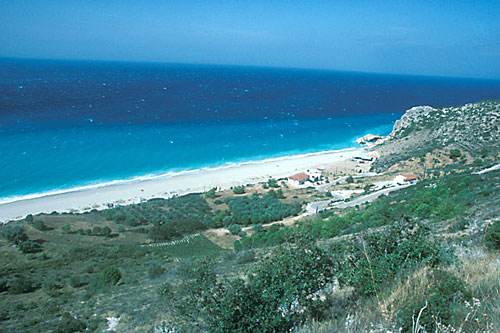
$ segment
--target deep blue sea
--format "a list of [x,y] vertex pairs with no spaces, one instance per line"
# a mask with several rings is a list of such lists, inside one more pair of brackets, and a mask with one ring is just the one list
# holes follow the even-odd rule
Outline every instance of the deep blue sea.
[[394,122],[407,109],[415,105],[448,106],[487,99],[500,99],[500,81],[373,74],[329,71],[223,66],[100,62],[0,59],[0,203],[28,195],[132,179],[141,179],[162,174],[171,175],[177,172],[291,155],[356,146],[354,139],[367,133],[389,134]]

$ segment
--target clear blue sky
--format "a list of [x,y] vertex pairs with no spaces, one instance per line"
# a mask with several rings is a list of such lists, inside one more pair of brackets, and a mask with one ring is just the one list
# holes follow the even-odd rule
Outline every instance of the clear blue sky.
[[314,68],[375,72],[496,78],[500,78],[500,0],[482,1],[342,1],[228,0],[224,1],[156,0],[0,0],[0,56],[16,57],[202,63]]

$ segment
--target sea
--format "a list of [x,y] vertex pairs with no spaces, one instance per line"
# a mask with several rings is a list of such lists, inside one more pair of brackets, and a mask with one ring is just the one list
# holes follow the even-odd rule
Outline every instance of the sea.
[[354,147],[356,138],[369,133],[387,135],[406,109],[419,105],[442,107],[489,99],[500,99],[500,80],[471,79],[379,74],[320,70],[203,65],[49,60],[0,59],[0,203],[8,202],[58,193],[181,174],[213,168],[221,168],[252,161]]

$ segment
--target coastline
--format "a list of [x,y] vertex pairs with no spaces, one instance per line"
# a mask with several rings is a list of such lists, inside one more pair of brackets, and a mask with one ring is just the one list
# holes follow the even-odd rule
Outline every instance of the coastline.
[[74,188],[24,196],[0,203],[0,222],[5,223],[11,220],[23,218],[29,214],[49,213],[55,211],[60,213],[67,212],[83,212],[95,209],[101,210],[107,208],[107,203],[113,202],[123,205],[138,203],[143,199],[162,198],[167,198],[172,196],[205,191],[214,187],[225,189],[235,186],[247,184],[252,184],[264,181],[271,177],[276,178],[286,177],[309,168],[336,167],[342,167],[343,162],[364,151],[363,147],[353,147],[337,150],[331,150],[266,159],[258,161],[243,162],[238,164],[230,164],[213,168],[206,168],[139,177]]

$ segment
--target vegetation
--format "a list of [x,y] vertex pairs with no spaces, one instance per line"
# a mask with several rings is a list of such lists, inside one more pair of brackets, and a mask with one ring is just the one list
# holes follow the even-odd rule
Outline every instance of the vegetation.
[[[120,317],[117,331],[166,332],[188,331],[347,332],[381,331],[424,332],[493,332],[500,326],[500,287],[498,283],[500,247],[500,171],[494,171],[479,175],[474,171],[490,166],[497,156],[497,145],[484,145],[497,133],[492,131],[469,145],[458,136],[456,145],[447,145],[440,156],[423,145],[421,151],[408,153],[416,163],[407,165],[409,169],[426,167],[434,158],[442,166],[429,168],[417,185],[393,192],[370,203],[341,210],[332,209],[295,222],[282,219],[301,213],[302,194],[312,189],[289,189],[272,179],[261,186],[243,188],[243,193],[210,190],[203,194],[151,200],[139,204],[80,214],[54,214],[33,216],[1,227],[0,326],[2,331],[70,332],[107,330],[106,317]],[[361,178],[352,179],[351,187],[372,191]],[[418,126],[410,127],[398,134],[411,139]],[[214,227],[226,227],[230,233],[216,231]],[[494,126],[490,112],[485,115]]]
[[239,278],[219,282],[213,269],[207,262],[203,262],[195,271],[193,282],[189,283],[187,301],[178,305],[182,315],[190,315],[199,314],[200,318],[194,318],[197,322],[201,322],[202,329],[213,332],[244,331],[287,331],[310,318],[317,318],[325,304],[316,294],[330,283],[333,277],[332,263],[324,251],[308,242],[304,242],[293,248],[286,247],[277,249],[270,258],[261,263],[254,274],[249,275],[246,280]]
[[275,196],[268,192],[266,195],[262,196],[255,194],[249,197],[237,197],[225,199],[225,202],[229,208],[226,215],[223,219],[223,225],[239,224],[246,225],[267,223],[280,220],[289,216],[298,214],[301,209],[299,206],[293,206],[283,203]]
[[233,188],[233,193],[236,194],[243,194],[245,193],[245,189],[244,186],[237,186]]

